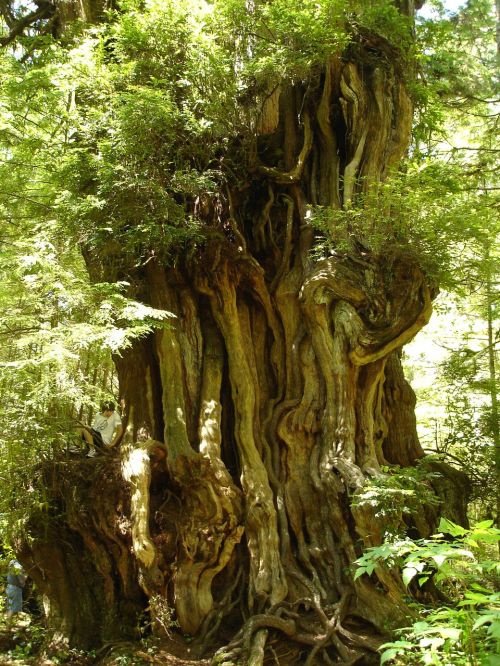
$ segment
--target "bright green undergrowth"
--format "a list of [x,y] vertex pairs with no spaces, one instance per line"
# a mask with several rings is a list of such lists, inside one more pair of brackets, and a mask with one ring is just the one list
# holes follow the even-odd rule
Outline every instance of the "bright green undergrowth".
[[363,575],[371,575],[379,566],[398,567],[401,571],[404,584],[408,587],[417,586],[424,589],[430,584],[438,588],[441,600],[440,605],[413,604],[419,619],[410,626],[398,631],[398,639],[382,646],[381,663],[418,664],[437,666],[498,666],[500,650],[500,563],[498,559],[498,544],[500,540],[500,531],[494,527],[491,520],[479,522],[472,529],[465,529],[442,517],[437,532],[429,539],[411,540],[407,538],[393,538],[376,547],[370,548],[357,560],[356,579]]

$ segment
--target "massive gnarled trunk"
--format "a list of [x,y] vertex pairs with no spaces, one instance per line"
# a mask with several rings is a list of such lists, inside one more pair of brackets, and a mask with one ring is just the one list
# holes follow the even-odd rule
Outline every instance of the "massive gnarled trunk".
[[[116,511],[118,490],[131,496],[108,521],[89,519],[99,508],[88,504],[86,518],[70,513],[64,529],[82,544],[93,573],[89,578],[97,596],[106,594],[107,612],[132,617],[146,597],[165,596],[174,607],[182,631],[201,638],[242,627],[226,651],[250,664],[261,664],[269,631],[280,633],[301,650],[306,664],[351,660],[376,649],[371,637],[405,616],[404,589],[395,572],[383,569],[354,581],[352,564],[364,547],[379,543],[384,528],[369,509],[351,506],[352,495],[385,464],[411,465],[422,453],[415,431],[412,394],[402,374],[398,352],[427,322],[431,312],[431,291],[415,257],[389,248],[381,254],[371,250],[369,238],[356,237],[349,252],[339,250],[317,260],[311,252],[316,236],[309,217],[314,207],[342,209],[385,178],[408,149],[412,108],[395,51],[382,39],[366,34],[342,57],[333,57],[306,82],[286,83],[270,91],[260,107],[245,182],[229,182],[220,195],[195,201],[196,214],[214,231],[197,251],[179,259],[174,269],[153,259],[136,275],[143,301],[176,314],[172,324],[137,343],[116,360],[129,429],[120,460],[113,463],[116,476],[105,485],[106,461],[86,461],[100,471],[95,477]],[[76,615],[52,590],[54,574],[44,570],[38,580],[62,615]],[[37,566],[43,538],[25,551],[25,558]],[[89,268],[106,278],[106,267],[94,254]],[[104,635],[88,615],[98,638]],[[70,556],[60,554],[68,571]]]

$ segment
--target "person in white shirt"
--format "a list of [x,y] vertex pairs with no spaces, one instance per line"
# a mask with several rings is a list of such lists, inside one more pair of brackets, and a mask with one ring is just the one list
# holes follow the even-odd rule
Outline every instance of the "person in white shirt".
[[91,428],[85,427],[80,431],[83,438],[89,446],[88,457],[94,457],[99,449],[106,449],[114,447],[119,441],[123,433],[123,428],[121,418],[115,410],[115,404],[109,400],[101,404],[101,413],[96,416],[94,420]]

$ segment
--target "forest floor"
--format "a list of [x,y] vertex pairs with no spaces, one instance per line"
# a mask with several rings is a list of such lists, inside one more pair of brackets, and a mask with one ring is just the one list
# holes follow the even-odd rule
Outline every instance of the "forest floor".
[[[173,631],[170,635],[159,638],[150,636],[141,641],[108,644],[94,652],[84,652],[62,646],[47,646],[47,632],[42,619],[23,613],[16,616],[11,626],[7,626],[5,617],[0,611],[0,666],[108,666],[209,666],[211,658],[199,658],[199,649],[188,643]],[[278,663],[284,666],[296,666],[304,662],[296,645],[291,645],[286,642],[278,642],[271,641],[264,665],[273,666]]]
[[44,649],[45,628],[41,622],[33,621],[31,617],[23,613],[16,617],[11,626],[7,626],[4,618],[0,618],[0,666],[59,666],[63,664],[70,666],[145,666],[149,665],[182,666],[209,666],[210,660],[192,657],[190,646],[174,638],[155,639],[151,638],[142,642],[132,643],[124,643],[108,645],[96,652],[89,653],[62,648]]

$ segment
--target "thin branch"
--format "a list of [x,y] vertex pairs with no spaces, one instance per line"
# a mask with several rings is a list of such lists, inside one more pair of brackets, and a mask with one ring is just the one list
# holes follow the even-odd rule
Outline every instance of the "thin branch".
[[0,14],[4,19],[8,27],[11,28],[15,22],[15,18],[12,12],[10,2],[7,0],[0,0]]
[[11,192],[1,191],[0,190],[0,195],[3,195],[15,198],[35,204],[45,208],[51,211],[53,207],[33,199],[16,194]]
[[[487,148],[481,147],[466,147],[468,146],[459,147],[451,146],[450,149],[456,151],[460,151],[464,150],[470,151],[474,151],[491,152],[496,153],[500,152],[500,149]],[[441,151],[444,155],[447,151]]]
[[[437,448],[435,449],[424,449],[424,453],[435,454],[446,457],[456,462],[463,468],[464,464],[464,460],[446,451]],[[480,481],[484,481],[484,478],[479,475],[476,471],[471,468],[469,468],[467,472],[468,475],[475,478]]]
[[4,331],[0,330],[0,336],[10,337],[11,336],[18,336],[22,334],[32,333],[36,333],[40,331],[40,327],[23,327],[12,329],[5,325],[6,330]]
[[463,188],[458,191],[463,192],[468,192],[466,191],[478,192],[495,191],[500,190],[500,187],[488,187],[480,186],[482,187],[477,187]]
[[[6,46],[12,42],[23,33],[25,29],[42,19],[51,17],[55,13],[55,8],[53,4],[49,2],[38,0],[38,8],[32,12],[22,17],[11,25],[9,34],[0,40],[0,46]],[[7,20],[4,13],[4,18]]]
[[273,167],[259,166],[258,170],[262,173],[271,177],[276,182],[282,184],[291,184],[297,182],[301,177],[306,160],[312,147],[313,139],[309,115],[304,112],[304,142],[296,164],[293,169],[287,172],[283,172]]
[[4,159],[0,158],[0,163],[3,163],[10,166],[10,165],[26,167],[30,169],[46,169],[48,165],[36,164],[32,164],[10,159]]
[[500,102],[500,99],[483,99],[476,96],[470,95],[466,95],[456,98],[459,100],[472,100],[484,103],[490,104],[494,104]]

